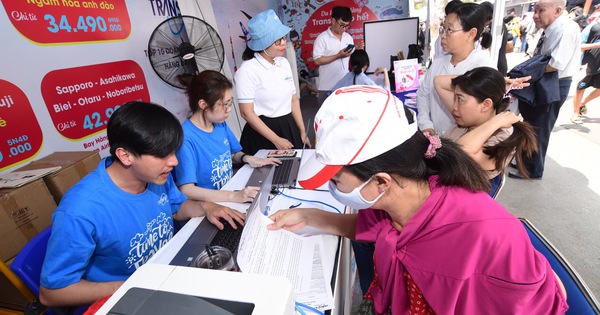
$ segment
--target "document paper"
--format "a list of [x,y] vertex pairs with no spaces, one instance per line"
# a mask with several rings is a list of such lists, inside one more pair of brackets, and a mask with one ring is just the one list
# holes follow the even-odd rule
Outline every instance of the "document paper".
[[260,211],[252,211],[246,218],[245,225],[238,249],[237,262],[241,271],[246,273],[265,274],[285,277],[291,281],[294,289],[296,301],[322,310],[333,309],[334,305],[331,287],[325,276],[322,259],[323,255],[321,251],[323,247],[322,237],[318,235],[306,237],[282,229],[274,231],[267,230],[267,226],[273,222]]

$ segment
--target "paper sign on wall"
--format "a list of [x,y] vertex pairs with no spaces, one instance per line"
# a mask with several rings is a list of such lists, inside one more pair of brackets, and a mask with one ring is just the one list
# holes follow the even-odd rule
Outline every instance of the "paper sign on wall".
[[411,91],[417,90],[419,86],[419,70],[420,66],[417,59],[400,60],[394,61],[394,71],[396,88],[396,92],[400,92]]

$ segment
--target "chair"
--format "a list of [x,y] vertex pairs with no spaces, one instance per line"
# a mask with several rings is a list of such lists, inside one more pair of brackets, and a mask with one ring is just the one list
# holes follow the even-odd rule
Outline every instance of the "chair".
[[578,273],[574,269],[562,255],[533,225],[530,221],[524,218],[520,218],[535,248],[546,257],[554,271],[562,281],[567,293],[567,301],[569,308],[566,314],[588,315],[589,314],[600,314],[600,305]]
[[[38,310],[42,310],[44,308],[36,302],[37,298],[28,288],[25,284],[10,268],[10,267],[0,260],[0,271],[13,286],[20,292],[27,302],[26,307],[30,308],[39,306]],[[18,311],[12,308],[7,308],[3,306],[0,306],[0,315],[10,315],[19,314],[23,315],[24,311]],[[38,312],[32,312],[37,314]]]
[[43,230],[37,235],[29,241],[16,257],[10,267],[13,272],[18,276],[35,295],[39,297],[39,291],[41,271],[46,252],[47,245],[51,232],[51,225]]
[[[10,267],[12,271],[25,285],[35,296],[34,300],[26,306],[24,314],[37,314],[45,309],[38,300],[39,294],[40,278],[42,266],[45,257],[47,244],[51,233],[51,225],[43,230],[28,242],[15,258]],[[47,314],[55,314],[52,312],[47,312]]]
[[[45,258],[48,241],[53,227],[49,226],[39,233],[26,244],[15,258],[10,267],[10,268],[23,282],[32,293],[37,297],[39,297],[40,282],[42,266]],[[78,308],[51,308],[47,309],[45,314],[82,314],[88,307],[80,307]],[[37,311],[42,306],[37,298],[31,304]],[[25,314],[37,314],[37,313],[29,311],[26,307]]]
[[490,183],[494,184],[491,182],[499,179],[500,181],[494,192],[493,191],[492,198],[496,200],[500,192],[504,186],[506,181],[506,176],[505,171],[503,171],[493,179],[490,180]]

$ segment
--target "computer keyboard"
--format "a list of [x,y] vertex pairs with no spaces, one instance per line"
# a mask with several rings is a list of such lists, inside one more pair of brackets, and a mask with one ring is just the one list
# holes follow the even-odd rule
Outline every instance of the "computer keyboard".
[[282,163],[283,164],[281,164],[275,168],[273,180],[272,184],[273,186],[285,184],[287,183],[290,175],[293,164],[293,159],[281,159]]
[[211,242],[210,246],[220,246],[224,247],[228,249],[233,253],[237,251],[237,250],[243,229],[243,226],[237,224],[237,229],[234,229],[226,220],[222,219],[219,221],[225,226],[223,230],[219,230]]

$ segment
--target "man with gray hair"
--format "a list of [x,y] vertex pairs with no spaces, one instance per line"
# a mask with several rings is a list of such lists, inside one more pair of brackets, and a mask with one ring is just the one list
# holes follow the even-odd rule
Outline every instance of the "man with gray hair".
[[[552,57],[546,67],[546,72],[558,72],[560,97],[560,101],[546,105],[536,106],[535,101],[532,105],[519,100],[519,110],[525,121],[534,126],[538,140],[538,151],[529,159],[525,157],[526,165],[530,179],[541,179],[543,175],[545,158],[551,132],[557,119],[560,109],[567,97],[572,81],[572,77],[578,73],[581,53],[580,48],[580,31],[577,24],[563,14],[566,5],[565,0],[540,0],[535,4],[533,18],[536,28],[545,29],[535,49],[534,55],[540,54]],[[508,172],[511,178],[524,179],[519,172]]]

